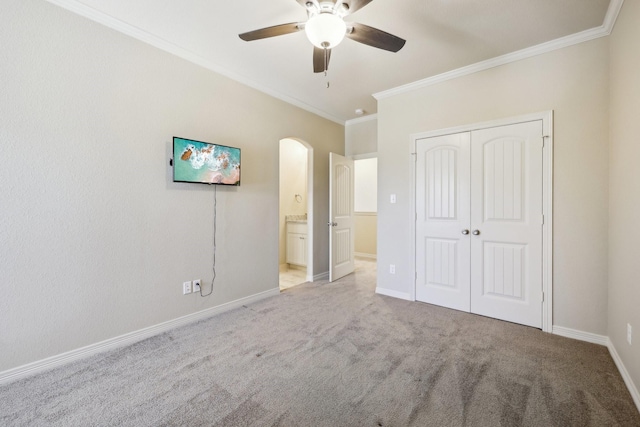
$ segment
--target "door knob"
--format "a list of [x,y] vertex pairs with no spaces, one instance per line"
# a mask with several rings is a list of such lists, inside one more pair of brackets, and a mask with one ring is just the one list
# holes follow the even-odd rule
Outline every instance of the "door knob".
[[480,234],[480,231],[476,229],[477,230],[473,230],[472,234],[477,236],[478,235]]
[[461,234],[466,235],[470,234],[469,233],[469,230],[467,229],[465,229],[461,231]]

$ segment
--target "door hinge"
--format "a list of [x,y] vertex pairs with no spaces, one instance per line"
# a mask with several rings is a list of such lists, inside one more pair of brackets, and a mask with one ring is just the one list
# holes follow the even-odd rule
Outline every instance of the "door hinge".
[[545,300],[545,295],[543,291],[542,293],[542,302],[546,301]]
[[541,216],[541,223],[543,226],[545,222],[545,218],[543,213]]
[[549,135],[546,135],[542,136],[542,145],[543,149],[545,145],[545,141],[547,138],[551,138],[550,137]]

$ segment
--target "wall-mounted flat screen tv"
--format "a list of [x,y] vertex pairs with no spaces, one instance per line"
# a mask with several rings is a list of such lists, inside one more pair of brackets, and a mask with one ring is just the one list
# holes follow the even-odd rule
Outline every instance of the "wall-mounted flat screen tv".
[[230,185],[240,186],[241,156],[241,150],[238,148],[192,140],[173,136],[173,182],[179,182]]

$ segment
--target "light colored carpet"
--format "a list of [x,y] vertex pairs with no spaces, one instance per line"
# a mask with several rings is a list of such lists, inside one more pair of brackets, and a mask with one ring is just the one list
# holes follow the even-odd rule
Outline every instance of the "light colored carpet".
[[374,263],[359,262],[357,273],[335,283],[320,282],[297,286],[275,297],[191,325],[0,388],[0,425],[5,426],[179,426],[603,426],[640,426],[640,416],[606,348],[544,333],[539,330],[428,305],[376,295]]

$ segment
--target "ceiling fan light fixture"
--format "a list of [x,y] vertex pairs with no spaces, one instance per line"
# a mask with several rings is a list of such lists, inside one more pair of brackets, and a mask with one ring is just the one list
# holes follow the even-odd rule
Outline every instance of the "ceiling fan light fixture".
[[310,17],[305,26],[305,32],[310,42],[316,47],[324,49],[331,49],[338,45],[344,39],[347,29],[346,24],[343,19],[338,16],[331,13],[321,13]]

